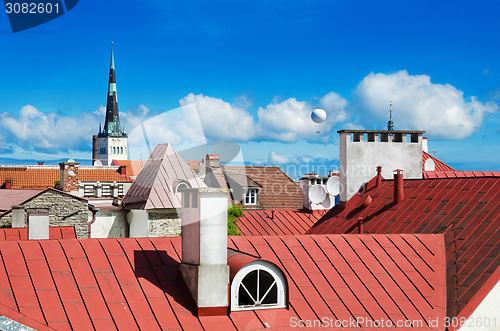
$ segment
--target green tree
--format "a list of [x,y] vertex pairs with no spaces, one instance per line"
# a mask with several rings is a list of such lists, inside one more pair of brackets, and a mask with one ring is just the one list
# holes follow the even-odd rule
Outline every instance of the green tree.
[[242,234],[238,229],[236,225],[237,221],[238,221],[237,217],[241,217],[243,214],[243,208],[240,206],[234,205],[228,208],[228,225],[227,232],[228,230],[228,235],[242,235]]

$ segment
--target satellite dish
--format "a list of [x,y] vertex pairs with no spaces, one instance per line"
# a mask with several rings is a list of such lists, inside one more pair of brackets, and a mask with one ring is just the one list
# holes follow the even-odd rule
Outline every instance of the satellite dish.
[[325,188],[320,185],[317,184],[310,187],[308,195],[309,199],[312,203],[318,204],[322,202],[325,198],[326,197],[326,193]]
[[331,176],[327,181],[326,185],[326,189],[329,194],[334,196],[339,195],[340,191],[339,188],[340,184],[339,181],[339,177],[335,176]]
[[314,109],[311,114],[311,119],[316,123],[323,123],[326,119],[327,116],[325,111],[322,109]]
[[335,204],[335,198],[328,195],[327,195],[323,201],[321,203],[322,207],[326,209],[331,209]]
[[435,162],[430,158],[426,160],[424,164],[424,171],[435,171]]
[[94,166],[103,166],[103,162],[101,160],[97,160],[94,162]]

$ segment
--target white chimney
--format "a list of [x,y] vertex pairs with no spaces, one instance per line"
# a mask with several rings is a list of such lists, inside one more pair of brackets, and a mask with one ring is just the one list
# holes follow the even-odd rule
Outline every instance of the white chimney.
[[26,227],[26,217],[25,206],[23,205],[13,205],[12,208],[12,228],[22,228]]
[[427,137],[423,137],[422,140],[422,151],[426,152],[427,154],[428,152],[428,141]]
[[49,239],[49,213],[48,209],[42,209],[39,208],[35,209],[27,209],[27,225],[28,239],[32,240],[32,239],[36,240],[41,239]]
[[227,197],[230,190],[217,188],[195,188],[191,189],[182,189],[182,262],[179,268],[184,280],[188,287],[197,306],[197,315],[226,315],[228,306],[229,267],[227,263],[227,214],[228,202]]

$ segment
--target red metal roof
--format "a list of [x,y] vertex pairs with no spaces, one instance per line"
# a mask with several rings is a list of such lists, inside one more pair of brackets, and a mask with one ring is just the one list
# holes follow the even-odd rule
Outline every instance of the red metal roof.
[[136,179],[124,197],[123,202],[127,208],[134,209],[160,209],[181,208],[180,196],[176,194],[175,189],[179,180],[185,180],[193,187],[206,187],[205,183],[200,179],[170,144],[157,144],[151,153],[147,161],[139,173]]
[[[75,231],[74,226],[55,226],[53,227],[49,227],[49,239],[76,239],[76,235]],[[7,240],[27,240],[27,228],[0,228],[0,241]]]
[[291,328],[295,321],[347,321],[362,318],[377,321],[390,319],[394,323],[407,320],[421,321],[426,329],[428,319],[443,319],[445,315],[445,256],[443,235],[357,235],[237,236],[228,238],[228,247],[273,262],[282,269],[288,281],[289,308],[231,312],[230,316],[194,316],[190,310],[189,292],[178,277],[178,267],[180,259],[181,238],[97,239],[29,241],[0,241],[0,306],[2,315],[38,329],[41,323],[55,329],[95,330],[153,330],[181,328],[187,330],[219,330],[279,328]]
[[[449,283],[448,308],[453,316],[457,316],[500,265],[500,173],[487,172],[481,177],[472,177],[408,180],[404,180],[404,200],[395,206],[393,202],[393,181],[384,180],[379,187],[375,187],[375,178],[370,181],[365,193],[356,195],[348,201],[343,210],[339,205],[330,210],[309,232],[318,234],[334,233],[339,234],[359,232],[358,219],[363,218],[363,233],[442,233],[449,230],[452,238],[449,245],[454,247],[456,268],[450,269],[453,285]],[[359,206],[370,195],[373,202],[364,209]]]
[[243,235],[272,235],[305,234],[327,211],[317,211],[311,212],[301,209],[279,209],[277,210],[246,210],[243,215],[244,216],[238,218],[237,227]]

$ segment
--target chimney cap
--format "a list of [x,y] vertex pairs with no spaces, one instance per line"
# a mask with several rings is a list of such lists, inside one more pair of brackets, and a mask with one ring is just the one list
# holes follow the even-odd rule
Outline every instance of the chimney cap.
[[401,173],[405,171],[402,169],[396,169],[392,171],[394,172]]

